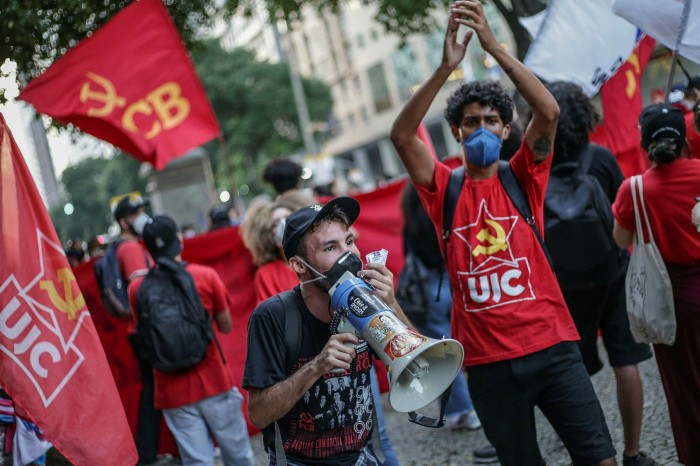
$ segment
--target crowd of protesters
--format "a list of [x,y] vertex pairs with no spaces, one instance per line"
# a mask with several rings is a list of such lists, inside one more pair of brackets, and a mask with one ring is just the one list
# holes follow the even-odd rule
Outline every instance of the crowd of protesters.
[[[393,124],[390,137],[410,179],[403,197],[404,253],[423,263],[429,306],[423,321],[411,322],[395,298],[394,275],[382,264],[368,264],[354,272],[365,279],[403,324],[432,338],[453,337],[465,347],[464,373],[459,374],[448,405],[448,426],[457,429],[483,429],[490,445],[472,453],[477,461],[516,466],[544,465],[537,439],[534,409],[537,405],[554,428],[575,465],[614,465],[619,452],[624,466],[659,464],[641,436],[645,392],[636,364],[656,356],[680,463],[700,466],[700,215],[695,225],[690,215],[700,198],[700,76],[689,80],[676,104],[654,103],[639,116],[640,142],[652,165],[642,176],[649,225],[638,231],[631,187],[610,151],[591,143],[589,137],[600,117],[588,98],[575,83],[543,83],[496,42],[479,0],[456,1],[446,28],[441,63],[427,81],[414,92]],[[334,333],[328,272],[348,253],[361,257],[353,224],[360,214],[360,204],[350,197],[337,197],[323,205],[314,197],[331,189],[328,185],[315,191],[302,186],[302,166],[287,158],[270,162],[262,175],[276,194],[255,200],[245,212],[226,203],[211,207],[208,231],[237,226],[256,267],[254,282],[256,306],[249,323],[245,369],[241,388],[247,391],[249,421],[262,430],[270,464],[399,465],[381,416],[372,348],[355,333]],[[141,466],[176,464],[174,457],[158,455],[162,416],[174,435],[182,464],[212,465],[216,451],[225,465],[254,464],[241,410],[242,397],[232,380],[221,351],[212,342],[202,363],[175,375],[155,368],[131,337],[142,384],[135,437]],[[569,162],[580,163],[592,156],[588,170],[602,187],[615,222],[608,236],[616,242],[614,278],[605,284],[582,288],[562,283],[543,244],[544,213],[550,169]],[[147,299],[139,288],[153,269],[174,267],[191,276],[201,304],[222,334],[232,330],[224,286],[214,269],[181,262],[182,240],[198,234],[192,225],[177,226],[169,216],[147,216],[144,200],[127,196],[112,211],[120,228],[117,261],[128,288],[133,315],[130,334],[134,336]],[[626,314],[625,281],[630,248],[639,234],[653,235],[672,282],[677,324],[676,342],[672,345],[637,343],[632,336]],[[419,125],[437,95],[474,40],[497,61],[529,107],[529,121],[518,127],[512,96],[497,82],[465,82],[448,98],[445,117],[462,151],[459,164],[465,169],[455,194],[453,214],[446,209],[454,170],[433,156],[418,136]],[[624,438],[624,451],[616,452],[603,411],[589,377],[602,368],[597,344],[600,335],[614,371]],[[100,237],[85,244],[78,238],[71,240],[65,252],[72,267],[105,253]],[[286,344],[289,313],[299,313],[301,334],[296,352]],[[532,213],[522,212],[522,201],[513,196],[506,173],[510,173]],[[469,30],[462,40],[456,37],[460,25]],[[570,241],[586,244],[587,238],[572,237]],[[451,216],[451,227],[445,231],[445,217]]]

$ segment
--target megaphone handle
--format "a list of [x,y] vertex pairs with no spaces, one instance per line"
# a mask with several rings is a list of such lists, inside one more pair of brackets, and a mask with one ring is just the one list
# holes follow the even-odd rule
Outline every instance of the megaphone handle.
[[[336,374],[341,374],[345,372],[345,369],[339,368],[341,367],[337,367],[333,369],[332,368],[331,373]],[[350,342],[343,343],[346,347],[354,349],[356,345]],[[352,365],[351,366],[351,371],[352,369]],[[354,357],[353,360],[354,362]],[[352,360],[351,363],[352,364]]]
[[444,418],[445,409],[450,395],[451,394],[452,384],[451,383],[441,395],[440,408],[440,414],[438,419],[431,418],[422,415],[414,411],[408,413],[410,422],[426,427],[435,428],[440,428],[444,426],[446,422]]

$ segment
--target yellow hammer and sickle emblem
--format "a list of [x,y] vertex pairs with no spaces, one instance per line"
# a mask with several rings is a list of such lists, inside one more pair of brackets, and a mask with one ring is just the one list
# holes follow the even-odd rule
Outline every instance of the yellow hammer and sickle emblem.
[[98,85],[102,88],[102,91],[94,90],[90,88],[90,81],[84,83],[81,88],[80,97],[80,101],[84,103],[92,101],[104,103],[102,107],[88,109],[87,114],[92,117],[103,117],[108,115],[113,111],[115,107],[124,107],[126,104],[126,99],[117,95],[114,84],[107,78],[91,72],[85,74]]
[[62,268],[57,271],[58,280],[63,283],[63,286],[65,299],[61,298],[58,293],[54,282],[50,280],[44,280],[40,281],[40,288],[48,293],[50,299],[54,306],[61,312],[65,313],[70,320],[74,320],[78,311],[85,307],[85,300],[82,294],[78,292],[77,296],[73,296],[73,290],[71,285],[75,278],[72,272],[67,268]]
[[479,245],[474,248],[472,255],[476,257],[481,254],[491,255],[499,251],[505,251],[507,248],[505,231],[501,225],[497,222],[492,220],[487,219],[484,221],[496,231],[496,236],[494,237],[487,228],[482,229],[475,237],[481,242],[485,242],[489,244],[489,246]]
[[633,97],[637,87],[637,76],[641,74],[641,69],[638,56],[636,52],[630,56],[628,61],[634,68],[634,70],[628,69],[625,74],[627,79],[626,94],[629,99]]

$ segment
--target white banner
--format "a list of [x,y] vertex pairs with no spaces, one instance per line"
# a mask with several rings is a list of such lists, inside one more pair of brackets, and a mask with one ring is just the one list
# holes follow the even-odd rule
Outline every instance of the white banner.
[[[614,0],[612,7],[613,12],[633,24],[665,46],[672,50],[676,49],[677,41],[682,33],[678,53],[695,62],[700,64],[700,0],[666,0],[662,3],[657,0]],[[684,6],[688,8],[687,21],[681,30]]]
[[537,37],[533,41],[524,62],[537,76],[547,81],[571,81],[580,85],[588,95],[594,95],[605,81],[611,77],[628,58],[635,46],[637,37],[637,27],[615,15],[611,9],[612,0],[550,0],[547,10],[547,15]]

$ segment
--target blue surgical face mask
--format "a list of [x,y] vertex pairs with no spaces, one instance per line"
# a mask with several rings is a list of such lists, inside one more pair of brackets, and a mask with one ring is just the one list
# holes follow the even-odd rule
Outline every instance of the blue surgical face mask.
[[480,167],[485,167],[491,165],[499,159],[501,144],[500,138],[490,131],[482,127],[471,134],[463,143],[468,161]]

